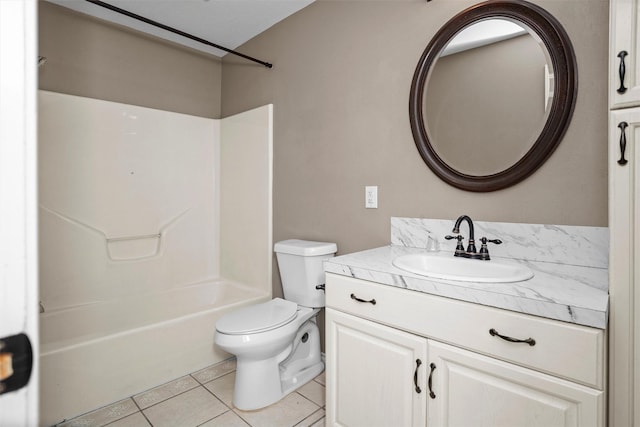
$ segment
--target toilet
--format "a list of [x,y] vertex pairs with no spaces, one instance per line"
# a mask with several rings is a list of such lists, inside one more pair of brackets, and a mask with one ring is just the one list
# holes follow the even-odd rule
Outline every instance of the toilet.
[[215,344],[220,348],[236,356],[237,362],[233,401],[234,406],[241,410],[254,410],[273,404],[311,380],[324,370],[324,364],[321,359],[320,339],[316,316],[325,304],[323,261],[334,256],[337,251],[337,244],[293,239],[279,242],[274,245],[285,299],[275,298],[270,301],[241,308],[222,316],[216,323]]

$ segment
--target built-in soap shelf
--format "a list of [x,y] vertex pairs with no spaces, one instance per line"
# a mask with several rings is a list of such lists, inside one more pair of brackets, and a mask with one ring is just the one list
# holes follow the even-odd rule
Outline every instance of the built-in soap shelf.
[[111,261],[128,261],[145,259],[155,257],[160,251],[162,239],[162,233],[136,236],[128,236],[112,238],[106,238],[108,256]]
[[104,240],[106,247],[106,254],[109,261],[116,262],[137,261],[149,259],[156,257],[162,254],[167,230],[174,225],[190,211],[189,207],[160,226],[158,232],[154,233],[135,235],[127,235],[115,237],[109,237],[105,231],[70,216],[46,207],[40,204],[40,209],[64,221],[80,228]]

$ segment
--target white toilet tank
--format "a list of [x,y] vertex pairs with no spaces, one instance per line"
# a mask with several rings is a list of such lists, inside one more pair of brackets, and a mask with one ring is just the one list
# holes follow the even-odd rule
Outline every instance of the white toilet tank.
[[278,242],[274,245],[285,299],[306,307],[316,308],[325,306],[325,294],[323,289],[315,289],[319,285],[325,285],[325,276],[323,268],[323,261],[334,256],[337,251],[337,245],[333,243],[292,239]]

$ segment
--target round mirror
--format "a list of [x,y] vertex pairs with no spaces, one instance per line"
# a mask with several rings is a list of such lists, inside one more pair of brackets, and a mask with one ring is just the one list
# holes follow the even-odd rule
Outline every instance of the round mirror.
[[493,191],[515,184],[530,175],[549,157],[563,137],[573,112],[577,91],[577,74],[574,53],[568,37],[559,23],[544,9],[524,1],[508,0],[483,2],[462,12],[449,21],[434,37],[420,59],[412,83],[410,97],[410,120],[416,146],[428,166],[443,180],[456,187],[471,191]]

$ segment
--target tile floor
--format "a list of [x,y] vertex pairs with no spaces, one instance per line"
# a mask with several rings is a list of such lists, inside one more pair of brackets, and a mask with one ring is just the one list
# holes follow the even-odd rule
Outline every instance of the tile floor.
[[116,427],[199,427],[325,427],[325,377],[323,373],[277,403],[258,411],[241,411],[234,407],[231,402],[235,375],[235,359],[230,359],[131,397],[73,419],[60,423],[58,427],[88,426],[97,427],[103,426]]

